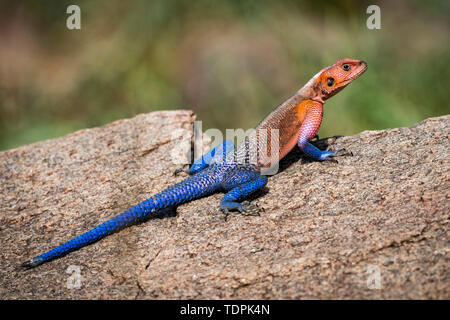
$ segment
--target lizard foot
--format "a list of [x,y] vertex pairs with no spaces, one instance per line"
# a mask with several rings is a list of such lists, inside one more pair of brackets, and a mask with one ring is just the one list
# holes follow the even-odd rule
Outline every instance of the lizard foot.
[[234,214],[238,214],[246,216],[259,216],[261,212],[265,212],[264,208],[257,205],[249,202],[250,201],[243,201],[242,203],[238,204],[239,205],[235,207],[223,208],[222,206],[221,210],[225,215],[225,221],[229,220],[228,219],[229,215]]
[[338,149],[340,150],[335,151],[333,157],[346,156],[353,156],[353,153],[352,152],[347,150],[344,148],[342,149]]
[[324,159],[321,160],[334,163],[340,163],[334,158],[338,157],[349,156],[353,156],[353,154],[352,152],[345,149],[341,149],[333,152],[328,150],[327,150]]
[[240,214],[247,216],[255,216],[255,215],[259,216],[261,212],[265,212],[265,210],[264,208],[257,205],[248,201],[244,201],[241,203],[241,207],[239,210]]

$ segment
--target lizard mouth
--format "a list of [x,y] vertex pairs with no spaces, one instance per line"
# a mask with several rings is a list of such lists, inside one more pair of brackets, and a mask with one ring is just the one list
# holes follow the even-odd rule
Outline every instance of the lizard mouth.
[[345,79],[338,83],[338,84],[335,88],[332,93],[332,95],[334,95],[342,90],[349,84],[354,80],[357,78],[367,70],[367,63],[363,61],[360,61],[359,64],[358,68],[356,72],[350,75]]

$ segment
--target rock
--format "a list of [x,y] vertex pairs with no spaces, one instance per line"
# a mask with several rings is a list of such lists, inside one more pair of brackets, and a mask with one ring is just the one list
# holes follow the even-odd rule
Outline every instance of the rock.
[[[450,153],[450,116],[428,119],[412,127],[364,132],[355,136],[320,140],[319,145],[330,144],[332,149],[346,148],[355,155],[339,158],[339,163],[311,161],[302,157],[297,149],[281,161],[280,172],[269,180],[267,187],[255,197],[254,202],[265,208],[265,213],[258,216],[230,215],[226,221],[219,209],[220,194],[185,204],[138,225],[127,228],[91,245],[33,269],[25,270],[17,268],[20,263],[74,237],[184,178],[172,173],[182,165],[173,161],[174,154],[182,155],[177,160],[188,159],[194,117],[192,111],[172,111],[146,114],[93,129],[82,130],[61,138],[41,142],[0,153],[0,216],[1,262],[0,298],[5,299],[356,299],[388,298],[393,299],[450,299],[449,269]],[[181,137],[175,133],[181,130],[188,133]]]

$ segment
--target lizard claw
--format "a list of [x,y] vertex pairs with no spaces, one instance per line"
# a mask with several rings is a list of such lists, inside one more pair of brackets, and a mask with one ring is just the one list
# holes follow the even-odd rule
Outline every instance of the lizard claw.
[[353,154],[352,152],[347,150],[344,148],[334,152],[327,149],[326,152],[325,157],[321,160],[335,163],[339,163],[338,162],[335,158],[336,157],[349,156],[353,156]]
[[266,212],[264,208],[257,205],[249,202],[250,201],[242,201],[244,202],[240,203],[238,207],[230,208],[221,208],[221,210],[225,215],[225,221],[227,221],[230,214],[235,214],[237,213],[234,211],[239,211],[237,214],[240,214],[246,216],[260,216],[261,211],[262,212]]
[[322,161],[326,162],[330,162],[338,164],[339,162],[331,156],[326,158]]
[[353,156],[353,153],[350,151],[349,151],[344,148],[342,149],[338,149],[340,150],[335,151],[333,157],[344,156]]
[[228,209],[221,209],[223,208],[220,209],[224,215],[224,221],[228,221],[228,217],[233,213]]

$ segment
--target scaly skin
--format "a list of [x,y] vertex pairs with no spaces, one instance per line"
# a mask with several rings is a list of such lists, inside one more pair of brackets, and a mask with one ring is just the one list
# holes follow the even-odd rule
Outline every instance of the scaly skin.
[[[121,214],[101,224],[87,232],[57,247],[22,264],[22,267],[31,268],[64,255],[72,251],[97,241],[110,234],[132,224],[145,220],[149,216],[167,207],[173,207],[221,191],[227,192],[220,203],[221,210],[228,212],[234,210],[244,213],[255,213],[261,209],[242,200],[267,184],[267,176],[262,174],[262,170],[278,162],[297,145],[309,157],[321,161],[330,159],[339,154],[329,151],[321,151],[308,141],[316,136],[322,120],[323,105],[327,99],[333,96],[362,74],[367,68],[367,63],[358,60],[342,59],[318,72],[306,85],[269,115],[259,124],[255,131],[251,134],[235,149],[231,141],[226,141],[220,146],[210,151],[192,165],[189,171],[192,176],[138,204]],[[273,139],[276,143],[275,148],[269,142],[278,133],[278,139]]]

